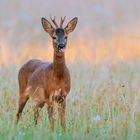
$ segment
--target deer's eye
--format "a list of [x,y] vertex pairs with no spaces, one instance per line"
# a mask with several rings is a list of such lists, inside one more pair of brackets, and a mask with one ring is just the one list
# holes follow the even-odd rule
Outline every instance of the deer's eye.
[[67,36],[65,36],[65,39],[67,39]]
[[51,38],[56,39],[56,37],[54,36]]

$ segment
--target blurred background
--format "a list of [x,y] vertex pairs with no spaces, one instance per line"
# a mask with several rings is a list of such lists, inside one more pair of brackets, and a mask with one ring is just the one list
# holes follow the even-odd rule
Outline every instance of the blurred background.
[[46,60],[52,60],[53,54],[52,44],[51,39],[48,34],[44,32],[40,20],[42,16],[49,19],[51,15],[56,17],[57,22],[60,22],[60,18],[63,16],[66,16],[65,26],[73,17],[77,16],[79,20],[76,28],[74,32],[69,35],[68,44],[66,52],[66,58],[68,63],[86,63],[90,64],[99,63],[106,61],[112,61],[117,62],[121,61],[128,62],[138,60],[140,59],[140,27],[139,29],[140,21],[140,0],[85,0],[68,0],[70,1],[62,0],[19,0],[0,0],[0,65],[5,66],[14,65],[19,66],[23,63],[32,58],[36,58]]

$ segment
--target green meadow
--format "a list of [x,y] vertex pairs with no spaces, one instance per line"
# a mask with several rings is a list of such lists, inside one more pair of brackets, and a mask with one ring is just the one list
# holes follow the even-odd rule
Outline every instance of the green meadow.
[[126,63],[122,62],[115,62],[107,61],[102,63],[90,65],[86,64],[72,64],[68,65],[71,73],[71,79],[72,85],[71,90],[67,98],[66,120],[67,128],[66,133],[62,133],[57,117],[57,111],[56,113],[55,130],[53,133],[50,129],[47,111],[46,106],[42,109],[41,114],[41,119],[39,125],[35,126],[34,121],[33,111],[34,107],[32,101],[28,101],[23,111],[22,117],[17,126],[15,124],[17,110],[18,104],[18,86],[17,75],[19,67],[13,66],[6,66],[8,67],[1,66],[0,71],[0,140],[140,140],[140,92],[139,88],[140,78],[140,64],[138,61]]

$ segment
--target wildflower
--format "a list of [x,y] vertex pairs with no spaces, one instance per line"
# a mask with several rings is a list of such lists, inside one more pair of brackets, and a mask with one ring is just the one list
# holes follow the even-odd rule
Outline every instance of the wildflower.
[[101,120],[101,116],[100,115],[96,115],[95,118],[94,116],[92,121],[96,122],[97,123]]

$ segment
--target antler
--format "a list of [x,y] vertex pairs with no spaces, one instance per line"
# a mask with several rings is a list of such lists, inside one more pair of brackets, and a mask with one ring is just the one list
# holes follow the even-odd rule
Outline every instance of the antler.
[[56,28],[58,28],[58,25],[55,20],[55,16],[53,19],[50,17],[52,22],[53,22]]
[[61,16],[60,26],[62,29],[62,26],[65,20],[66,16],[65,15],[63,19]]

